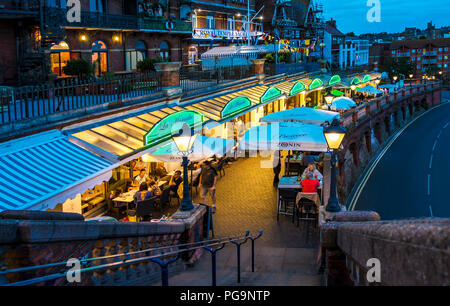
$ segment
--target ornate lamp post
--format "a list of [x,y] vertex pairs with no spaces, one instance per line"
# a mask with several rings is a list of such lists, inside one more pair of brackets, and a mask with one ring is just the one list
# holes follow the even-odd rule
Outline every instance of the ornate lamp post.
[[351,96],[353,100],[354,97],[354,93],[356,89],[356,85],[352,84],[350,88],[351,88],[351,93],[352,91]]
[[188,164],[189,162],[188,157],[191,152],[192,154],[192,147],[197,135],[193,133],[193,130],[186,124],[184,124],[182,129],[180,129],[178,133],[172,136],[173,141],[177,147],[179,155],[182,155],[183,161],[182,160],[183,172],[183,198],[181,204],[180,211],[175,214],[174,217],[175,218],[189,217],[190,213],[194,208],[191,198],[189,194],[188,169]]
[[332,152],[331,161],[331,172],[330,195],[326,208],[326,211],[331,212],[339,212],[341,209],[337,195],[336,173],[337,155],[337,151],[340,147],[343,139],[346,133],[346,129],[341,126],[338,119],[334,119],[330,125],[324,127],[323,132],[329,148]]
[[329,111],[330,110],[331,104],[334,98],[334,96],[329,93],[324,97],[324,98],[328,107]]
[[394,83],[392,84],[395,84],[398,78],[397,76],[393,76],[393,79]]
[[412,86],[412,82],[413,74],[411,74],[409,75],[410,81],[410,86]]

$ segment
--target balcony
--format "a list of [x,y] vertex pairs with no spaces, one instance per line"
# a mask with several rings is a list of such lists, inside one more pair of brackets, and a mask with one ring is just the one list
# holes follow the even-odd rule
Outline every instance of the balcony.
[[422,62],[422,64],[437,64],[437,59],[429,59],[431,60],[424,59]]
[[426,52],[423,52],[423,56],[435,56],[437,55],[437,51],[430,51]]
[[39,12],[40,6],[40,0],[0,0],[0,18],[7,18],[30,17],[37,17]]
[[180,20],[172,20],[172,23],[168,23],[166,19],[155,17],[139,17],[132,15],[116,15],[84,11],[81,14],[81,22],[69,22],[66,17],[66,9],[52,8],[47,8],[45,11],[45,17],[46,23],[50,26],[56,27],[61,26],[77,28],[100,29],[108,29],[146,31],[184,33],[192,33],[192,27],[191,22]]
[[410,57],[410,52],[398,52],[397,55],[397,57]]

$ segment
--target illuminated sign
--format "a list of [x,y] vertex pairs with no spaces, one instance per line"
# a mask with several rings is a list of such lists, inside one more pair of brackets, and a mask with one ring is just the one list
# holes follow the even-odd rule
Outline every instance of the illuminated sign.
[[290,92],[290,96],[293,96],[305,90],[306,90],[306,85],[301,82],[297,82],[292,88]]
[[371,80],[371,76],[369,75],[365,75],[362,81],[364,83],[369,82]]
[[332,95],[337,96],[339,97],[344,95],[344,93],[338,90],[332,90],[331,93]]
[[330,80],[328,84],[329,86],[330,84],[330,86],[338,83],[342,80],[341,79],[339,75],[334,75]]
[[309,86],[309,90],[313,90],[322,86],[323,85],[323,81],[321,79],[317,78],[313,80]]
[[281,90],[278,88],[274,86],[270,87],[270,89],[269,87],[260,99],[260,103],[265,103],[280,97],[283,94]]
[[351,84],[352,85],[356,85],[360,83],[360,79],[357,77],[356,77],[352,79]]
[[221,119],[226,118],[231,116],[241,111],[250,107],[251,107],[251,101],[249,98],[245,97],[241,96],[243,97],[237,97],[229,101],[223,109],[222,108],[221,115]]
[[204,116],[200,113],[196,111],[190,110],[184,110],[172,114],[162,119],[152,127],[148,133],[144,137],[144,142],[145,146],[152,145],[168,140],[174,134],[178,133],[182,127],[184,123],[188,124],[191,128],[195,128],[202,124],[204,120]]

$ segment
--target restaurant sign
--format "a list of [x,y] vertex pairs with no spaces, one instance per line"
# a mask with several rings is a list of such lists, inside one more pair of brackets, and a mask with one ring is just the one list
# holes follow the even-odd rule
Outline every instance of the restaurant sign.
[[318,88],[322,86],[323,85],[323,81],[321,79],[317,78],[313,80],[309,86],[309,90],[313,90]]
[[251,101],[248,97],[240,96],[242,97],[237,97],[229,101],[222,110],[221,113],[221,119],[226,118],[236,114],[243,110],[247,109],[247,108],[251,107]]
[[352,85],[357,85],[361,82],[359,78],[357,77],[356,77],[352,79],[351,84]]
[[371,76],[369,75],[365,75],[362,82],[365,83],[370,81],[371,80]]
[[305,90],[306,88],[305,84],[299,81],[294,85],[290,91],[290,96],[293,96]]
[[192,110],[184,110],[171,114],[162,119],[152,127],[144,137],[144,145],[146,146],[158,144],[171,138],[172,134],[177,134],[183,125],[185,123],[194,129],[198,127],[202,124],[204,120],[204,116],[200,113],[196,111]]
[[280,89],[274,86],[270,87],[270,89],[269,87],[260,99],[260,103],[264,103],[269,102],[281,97],[283,93],[282,92]]
[[341,80],[341,79],[339,75],[334,75],[330,80],[328,84],[330,86],[331,86],[340,82]]
[[[204,29],[194,28],[192,37],[195,39],[239,39],[248,38],[248,32],[246,31],[229,30],[223,29]],[[252,31],[250,33],[250,37],[258,37],[264,35],[264,32]]]

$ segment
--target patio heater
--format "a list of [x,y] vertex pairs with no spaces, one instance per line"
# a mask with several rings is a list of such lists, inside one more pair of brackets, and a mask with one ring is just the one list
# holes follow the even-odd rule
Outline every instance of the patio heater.
[[187,218],[190,214],[190,211],[194,209],[191,198],[189,194],[188,169],[188,164],[189,162],[188,157],[192,152],[192,147],[197,136],[189,126],[184,122],[182,129],[180,129],[178,133],[171,136],[178,150],[178,154],[182,155],[183,177],[183,198],[181,204],[180,211],[176,213],[176,217],[180,218],[186,214],[187,214]]
[[328,147],[332,151],[331,162],[331,173],[330,192],[330,196],[326,207],[326,211],[331,212],[338,212],[341,210],[338,199],[337,194],[336,174],[337,155],[337,151],[340,147],[343,139],[346,133],[346,129],[340,125],[339,119],[334,119],[331,124],[323,128],[323,133],[327,142]]

